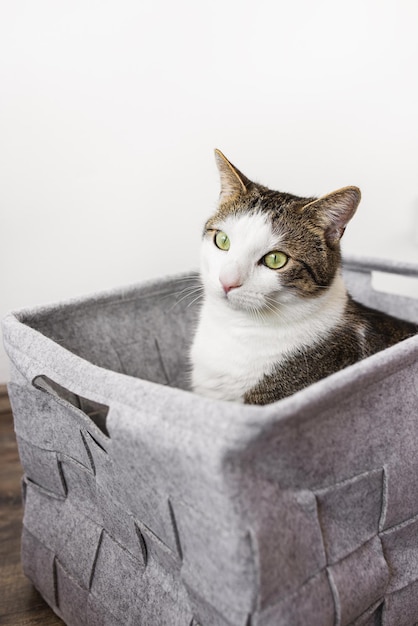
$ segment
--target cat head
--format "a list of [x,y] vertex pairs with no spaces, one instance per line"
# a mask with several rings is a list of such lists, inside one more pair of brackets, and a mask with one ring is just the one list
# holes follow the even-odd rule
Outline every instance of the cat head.
[[319,198],[306,198],[271,190],[250,180],[228,161],[220,151],[216,150],[215,154],[221,182],[221,192],[217,211],[205,224],[201,256],[201,274],[206,294],[224,301],[234,308],[248,311],[273,310],[279,305],[302,299],[316,298],[329,288],[339,270],[341,261],[340,240],[347,224],[354,214],[360,201],[360,190],[356,187],[346,187]]

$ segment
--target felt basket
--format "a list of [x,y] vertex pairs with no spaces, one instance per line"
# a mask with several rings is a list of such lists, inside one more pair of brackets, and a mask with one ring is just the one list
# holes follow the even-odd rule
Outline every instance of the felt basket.
[[[410,626],[418,620],[418,335],[360,362],[274,404],[258,407],[205,399],[187,390],[187,354],[198,310],[182,293],[185,287],[198,283],[197,274],[165,278],[70,302],[11,314],[3,322],[5,344],[12,366],[10,393],[21,460],[24,469],[23,490],[25,507],[21,554],[25,573],[57,614],[69,625],[294,626],[363,625]],[[379,293],[370,286],[373,270],[418,276],[417,266],[348,258],[343,269],[351,294],[367,304],[412,321],[418,321],[418,304],[413,298]]]

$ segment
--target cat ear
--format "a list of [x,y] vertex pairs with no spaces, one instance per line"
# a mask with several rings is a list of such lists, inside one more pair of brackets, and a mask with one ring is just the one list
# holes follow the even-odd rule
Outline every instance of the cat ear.
[[349,186],[330,193],[310,203],[303,208],[303,211],[315,212],[315,221],[318,221],[325,231],[325,235],[328,243],[331,248],[335,248],[343,235],[347,225],[355,213],[361,198],[361,193],[359,188],[353,186]]
[[222,152],[216,149],[215,154],[216,163],[219,171],[221,184],[220,201],[224,202],[231,199],[235,196],[246,193],[252,184],[250,180],[243,175],[236,167],[232,165],[222,153]]

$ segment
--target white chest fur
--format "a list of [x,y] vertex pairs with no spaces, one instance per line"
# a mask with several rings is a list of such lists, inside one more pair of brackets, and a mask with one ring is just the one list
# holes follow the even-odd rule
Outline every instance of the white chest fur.
[[322,297],[292,305],[288,311],[284,307],[280,313],[262,318],[257,318],[244,311],[238,311],[230,307],[227,302],[220,302],[218,298],[207,298],[202,307],[200,319],[191,352],[193,389],[199,394],[218,399],[242,402],[246,393],[284,360],[302,348],[312,345],[326,338],[327,334],[341,321],[346,301],[346,290],[339,275],[332,285]]

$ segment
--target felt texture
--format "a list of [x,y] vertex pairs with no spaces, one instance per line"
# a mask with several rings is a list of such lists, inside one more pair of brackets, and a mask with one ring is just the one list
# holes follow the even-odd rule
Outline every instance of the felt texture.
[[[188,390],[188,353],[199,308],[183,299],[184,287],[199,281],[197,275],[167,277],[124,289],[9,315],[3,322],[5,346],[11,361],[12,380],[9,387],[24,475],[25,508],[22,549],[23,569],[51,606],[69,625],[265,626],[314,625],[412,626],[418,619],[418,491],[415,487],[418,473],[418,335],[331,376],[283,400],[263,407],[221,402],[199,397]],[[418,276],[418,267],[361,259],[345,259],[344,274],[353,296],[369,305],[410,320],[418,322],[417,300],[375,292],[370,285],[372,270]]]

